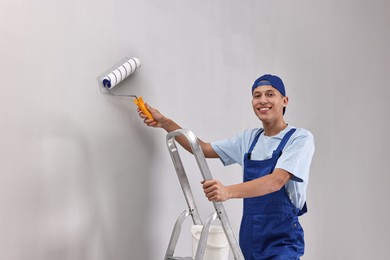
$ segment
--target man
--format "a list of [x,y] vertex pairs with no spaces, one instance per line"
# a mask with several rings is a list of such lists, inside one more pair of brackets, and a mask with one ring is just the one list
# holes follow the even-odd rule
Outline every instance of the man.
[[[252,86],[252,106],[255,113],[262,123],[262,128],[249,129],[231,138],[210,143],[199,140],[200,145],[207,158],[220,158],[224,165],[237,163],[243,166],[244,182],[235,185],[225,186],[218,180],[210,180],[202,182],[203,187],[206,197],[211,201],[224,201],[235,198],[244,198],[243,215],[240,230],[240,247],[246,259],[297,259],[304,254],[304,237],[303,230],[298,221],[298,217],[306,212],[306,189],[308,181],[310,165],[314,151],[314,140],[312,134],[307,130],[291,126],[286,123],[283,116],[289,101],[282,80],[277,76],[266,74],[257,79]],[[181,128],[178,124],[163,115],[157,110],[147,105],[155,120],[147,119],[143,113],[139,111],[140,116],[148,126],[163,128],[168,132]],[[177,137],[177,141],[187,150],[192,152],[188,142],[182,137]]]

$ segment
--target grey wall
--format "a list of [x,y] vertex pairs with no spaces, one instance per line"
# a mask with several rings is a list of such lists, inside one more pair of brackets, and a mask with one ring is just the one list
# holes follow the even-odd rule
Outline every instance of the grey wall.
[[[0,138],[0,259],[25,260],[29,259],[50,260],[162,259],[174,221],[186,206],[165,145],[165,133],[161,130],[145,128],[130,100],[102,95],[95,78],[125,56],[137,56],[143,64],[140,71],[120,87],[119,91],[143,96],[145,100],[205,140],[214,140],[228,137],[248,127],[260,126],[250,107],[250,86],[255,78],[264,73],[276,73],[284,79],[290,99],[286,119],[290,124],[310,129],[316,137],[316,152],[312,166],[308,195],[309,213],[301,218],[306,234],[307,249],[305,259],[383,259],[387,257],[390,212],[387,161],[389,116],[387,100],[390,93],[387,80],[390,70],[389,2],[385,0],[369,1],[244,1],[126,1],[80,0],[54,1],[0,0],[0,70],[2,82],[0,100],[1,133]],[[210,161],[210,166],[215,177],[227,184],[241,181],[241,170],[238,166],[222,167],[218,161]],[[209,215],[210,206],[203,198],[199,186],[200,176],[191,157],[183,154],[203,216]],[[237,200],[225,203],[237,234],[240,220],[241,201]],[[177,251],[184,254],[190,251],[190,236],[185,236]]]

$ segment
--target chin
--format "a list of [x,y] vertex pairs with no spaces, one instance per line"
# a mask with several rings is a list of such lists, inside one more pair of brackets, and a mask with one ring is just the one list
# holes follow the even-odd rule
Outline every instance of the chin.
[[257,117],[262,121],[266,121],[269,120],[269,117],[265,115],[259,115],[258,113]]
[[264,123],[266,123],[274,121],[275,118],[269,115],[258,115],[258,118]]

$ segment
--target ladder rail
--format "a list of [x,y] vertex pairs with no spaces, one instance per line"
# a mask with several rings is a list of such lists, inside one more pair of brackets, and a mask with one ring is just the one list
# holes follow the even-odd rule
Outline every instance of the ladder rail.
[[217,212],[214,212],[213,214],[209,216],[209,217],[206,221],[202,229],[197,248],[194,260],[202,260],[204,256],[205,252],[210,229],[212,222],[216,219],[218,215]]
[[188,209],[192,218],[194,225],[202,225],[203,223],[196,205],[187,176],[175,142],[173,137],[167,139],[167,145],[173,162],[175,167],[178,178],[188,206]]
[[180,215],[176,221],[173,229],[171,235],[170,241],[167,249],[166,254],[164,260],[169,259],[173,257],[176,245],[177,245],[179,237],[181,232],[181,228],[182,224],[186,218],[190,215],[190,211],[186,210],[184,212],[180,214]]
[[[166,139],[169,151],[177,172],[182,189],[192,216],[195,224],[195,219],[199,218],[199,223],[201,221],[187,177],[175,143],[175,137],[181,135],[185,136],[188,141],[201,173],[203,180],[211,180],[212,176],[205,157],[196,137],[193,132],[187,129],[178,129],[167,134]],[[221,202],[213,202],[213,205],[217,213],[233,254],[236,260],[244,260],[242,252],[239,246],[224,207]]]

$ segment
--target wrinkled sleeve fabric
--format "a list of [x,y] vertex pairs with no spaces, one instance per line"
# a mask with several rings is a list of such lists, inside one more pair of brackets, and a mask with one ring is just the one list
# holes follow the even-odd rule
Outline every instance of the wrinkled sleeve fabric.
[[315,148],[313,135],[307,130],[300,128],[296,132],[290,139],[283,150],[282,154],[278,160],[275,168],[283,169],[287,171],[293,175],[292,181],[294,181],[307,183],[308,182],[310,167]]
[[237,163],[242,166],[243,162],[244,154],[248,151],[249,145],[254,138],[255,134],[260,130],[257,128],[253,129],[249,129],[237,135],[230,138],[210,143],[216,153],[219,155],[220,159],[225,166]]

